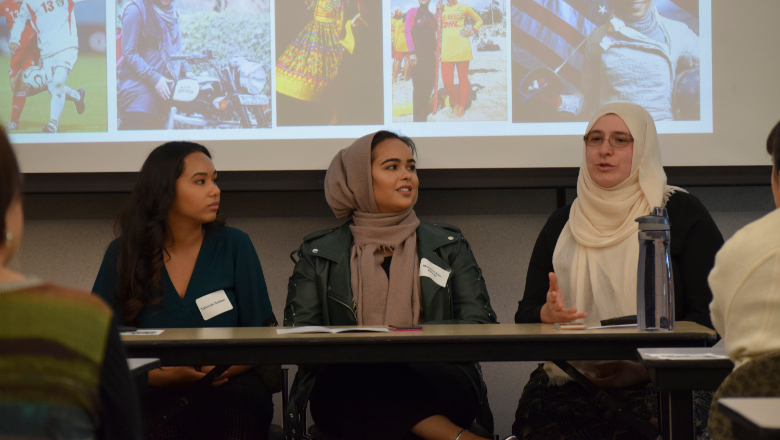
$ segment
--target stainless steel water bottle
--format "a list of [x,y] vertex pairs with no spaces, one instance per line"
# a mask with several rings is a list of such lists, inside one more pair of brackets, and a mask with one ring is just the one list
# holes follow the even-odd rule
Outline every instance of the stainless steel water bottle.
[[670,250],[670,224],[665,207],[655,207],[650,215],[637,218],[638,226],[639,253],[637,283],[637,322],[639,331],[671,331],[674,327],[674,291]]

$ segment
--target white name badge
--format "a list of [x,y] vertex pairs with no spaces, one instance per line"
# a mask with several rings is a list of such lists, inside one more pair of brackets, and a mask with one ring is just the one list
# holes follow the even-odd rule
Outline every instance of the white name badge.
[[427,277],[431,278],[434,282],[442,287],[446,287],[447,280],[450,274],[450,271],[442,269],[425,258],[422,258],[420,263],[419,274],[422,277]]
[[204,320],[208,320],[218,315],[233,309],[233,307],[224,290],[217,291],[196,299],[196,303],[201,313]]

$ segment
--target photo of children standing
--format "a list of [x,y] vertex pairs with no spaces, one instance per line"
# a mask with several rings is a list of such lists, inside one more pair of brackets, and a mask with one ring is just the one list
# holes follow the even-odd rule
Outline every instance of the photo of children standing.
[[[502,121],[507,120],[507,25],[505,17],[506,7],[505,0],[392,0],[391,5],[394,12],[392,20],[396,23],[400,16],[404,24],[403,42],[408,50],[409,81],[405,81],[407,68],[394,65],[392,82],[393,110],[393,122]],[[392,52],[396,55],[401,32],[393,32],[396,27],[392,26],[394,47]],[[398,76],[398,72],[404,72],[403,77]]]

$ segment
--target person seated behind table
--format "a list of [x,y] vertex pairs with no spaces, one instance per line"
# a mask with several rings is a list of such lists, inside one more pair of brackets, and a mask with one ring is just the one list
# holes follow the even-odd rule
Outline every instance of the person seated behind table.
[[[349,220],[339,227],[309,234],[296,252],[298,260],[290,280],[285,312],[284,326],[327,325],[392,325],[400,327],[422,324],[487,324],[496,322],[496,315],[491,308],[485,282],[467,241],[457,227],[420,221],[414,211],[418,190],[414,142],[385,130],[361,138],[335,155],[325,177],[325,198],[338,219]],[[460,440],[482,438],[464,430],[478,417],[488,431],[493,429],[483,416],[488,414],[485,386],[477,364],[427,363],[423,364],[300,366],[291,390],[290,402],[285,414],[292,429],[299,429],[299,414],[309,398],[312,418],[323,435],[342,439],[456,438],[460,433]]]
[[[144,162],[127,207],[117,221],[119,237],[109,245],[92,290],[113,306],[125,324],[142,328],[178,328],[267,326],[276,324],[259,260],[251,241],[244,232],[228,227],[218,215],[220,191],[216,184],[217,176],[209,151],[201,145],[188,142],[170,142],[156,148]],[[272,419],[273,407],[271,396],[252,367],[235,365],[223,374],[181,413],[164,423],[147,426],[147,438],[208,438],[213,439],[264,438]],[[204,377],[214,367],[183,366],[158,368],[149,373],[150,391],[142,398],[147,424],[171,407],[184,394],[182,389]],[[201,313],[196,301],[209,295],[216,299],[227,299],[231,308],[210,316]]]
[[[725,243],[716,256],[715,263],[708,280],[713,293],[713,300],[710,305],[711,317],[715,328],[725,341],[726,350],[737,368],[757,356],[780,349],[780,288],[780,274],[778,270],[780,259],[780,231],[777,226],[780,222],[780,210],[775,210],[760,219],[744,227]],[[775,205],[780,208],[780,122],[771,132],[767,140],[767,149],[773,160],[771,184]]]
[[20,171],[12,149],[4,132],[0,129],[0,359],[0,438],[39,439],[57,438],[65,440],[89,438],[139,440],[141,436],[138,401],[111,309],[97,297],[22,275],[10,269],[8,263],[19,248],[23,229],[23,214]]
[[[602,106],[594,115],[586,131],[583,160],[577,182],[577,199],[570,205],[555,211],[544,226],[535,244],[529,264],[524,295],[515,316],[515,323],[561,323],[587,318],[592,322],[636,314],[636,297],[638,254],[638,226],[634,219],[650,213],[653,207],[666,206],[671,224],[671,253],[675,299],[675,319],[712,327],[707,307],[712,297],[706,279],[717,251],[723,242],[720,232],[703,204],[683,189],[667,185],[654,123],[648,112],[636,104],[617,102]],[[630,438],[632,433],[610,426],[603,416],[604,411],[583,387],[569,379],[563,371],[549,363],[533,372],[519,402],[512,433],[527,438],[555,433],[556,438],[568,438],[578,431],[585,438]],[[645,421],[657,420],[657,396],[649,384],[646,370],[636,362],[614,361],[605,363],[579,362],[572,363],[581,371],[591,376],[596,384],[605,388],[621,388],[613,395]],[[705,424],[709,403],[706,398],[697,402],[697,422]]]

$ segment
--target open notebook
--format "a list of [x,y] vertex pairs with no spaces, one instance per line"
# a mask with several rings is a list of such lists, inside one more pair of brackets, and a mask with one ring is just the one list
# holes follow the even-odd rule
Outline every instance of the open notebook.
[[314,333],[331,333],[333,334],[345,332],[389,332],[389,327],[371,327],[361,326],[339,327],[331,328],[320,326],[304,326],[302,327],[294,327],[277,329],[277,334],[291,334]]

